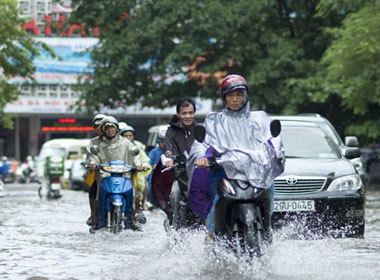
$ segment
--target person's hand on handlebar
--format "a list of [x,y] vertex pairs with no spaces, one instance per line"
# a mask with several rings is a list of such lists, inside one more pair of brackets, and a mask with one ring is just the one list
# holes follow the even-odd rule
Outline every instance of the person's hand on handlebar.
[[174,161],[171,159],[170,159],[165,162],[165,166],[168,167],[172,168],[174,164]]
[[142,166],[137,166],[135,167],[137,171],[145,171],[145,168]]
[[200,158],[196,160],[196,164],[198,168],[205,168],[209,167],[209,163],[208,158]]
[[96,169],[97,165],[98,164],[92,163],[91,162],[88,166],[89,169],[92,170]]

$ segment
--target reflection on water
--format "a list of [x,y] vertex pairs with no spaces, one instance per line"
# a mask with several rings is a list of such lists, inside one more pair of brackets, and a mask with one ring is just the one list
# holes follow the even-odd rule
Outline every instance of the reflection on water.
[[201,231],[181,235],[175,234],[167,235],[163,228],[164,213],[160,211],[146,213],[148,221],[143,227],[143,232],[126,231],[117,236],[104,231],[93,235],[89,234],[85,222],[89,213],[88,198],[86,193],[64,190],[62,199],[55,201],[39,200],[36,186],[23,188],[8,185],[9,196],[0,199],[0,279],[26,279],[38,276],[55,279],[219,279],[377,279],[380,271],[380,192],[367,192],[366,225],[365,239],[344,239],[322,238],[311,240],[296,240],[287,238],[298,225],[275,232],[273,243],[268,249],[264,257],[250,262],[243,257],[239,258],[223,247],[217,246],[205,246],[205,233]]

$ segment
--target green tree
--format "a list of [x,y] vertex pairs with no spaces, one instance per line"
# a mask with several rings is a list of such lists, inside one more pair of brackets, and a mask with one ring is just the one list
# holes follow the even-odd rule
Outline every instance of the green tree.
[[174,103],[181,95],[218,98],[218,82],[222,76],[231,73],[239,73],[246,77],[250,86],[252,103],[273,113],[288,112],[296,112],[297,106],[310,98],[302,91],[294,92],[297,87],[292,86],[292,81],[314,75],[317,71],[320,59],[329,43],[330,36],[320,31],[323,26],[336,26],[344,16],[336,14],[323,19],[315,17],[318,1],[258,0],[254,1],[240,0],[211,0],[207,1],[191,0],[130,1],[126,0],[116,1],[107,0],[103,1],[75,0],[76,9],[71,21],[85,21],[87,28],[100,27],[100,44],[92,52],[94,70],[92,79],[82,84],[83,97],[89,109],[96,109],[100,106],[114,106],[133,104],[140,100],[144,105],[161,106]]
[[[315,108],[327,110],[325,115],[334,123],[338,125],[338,130],[342,133],[360,136],[362,144],[379,140],[380,132],[377,128],[380,115],[380,39],[380,1],[358,1],[346,0],[334,1],[322,0],[319,4],[316,16],[320,18],[325,18],[334,14],[343,16],[342,24],[335,26],[324,26],[324,33],[332,38],[332,42],[325,51],[315,74],[303,79],[294,79],[289,82],[296,88],[296,92],[304,92],[304,96],[314,104]],[[306,105],[295,104],[298,110]]]
[[207,1],[189,0],[132,1],[128,0],[110,1],[73,0],[77,8],[72,21],[84,21],[88,28],[100,27],[100,43],[92,52],[94,70],[93,77],[82,85],[83,97],[89,110],[97,109],[101,106],[113,107],[140,103],[160,107],[174,103],[181,95],[218,98],[218,83],[223,76],[232,73],[239,73],[246,77],[250,87],[252,104],[271,113],[298,113],[313,112],[322,114],[331,120],[341,134],[352,133],[361,136],[380,133],[373,131],[376,119],[380,112],[378,102],[378,68],[379,1],[372,0],[315,0],[303,1],[281,0],[235,0],[211,0]]
[[357,119],[347,126],[347,131],[353,133],[368,137],[374,140],[380,138],[380,131],[378,128],[378,124],[380,117],[380,11],[380,1],[370,1],[358,11],[349,15],[343,22],[342,28],[330,31],[337,37],[326,51],[322,61],[327,65],[326,77],[328,82],[340,90],[336,93],[341,97],[343,107],[352,110],[354,114],[358,116]]
[[2,0],[0,3],[0,83],[0,114],[3,116],[2,121],[5,127],[12,128],[13,126],[10,115],[4,114],[4,109],[6,104],[17,99],[19,92],[15,85],[8,83],[9,77],[18,75],[21,76],[31,78],[35,70],[32,61],[33,57],[39,54],[36,43],[32,39],[22,28],[20,24],[21,20],[18,16],[17,1],[13,0]]

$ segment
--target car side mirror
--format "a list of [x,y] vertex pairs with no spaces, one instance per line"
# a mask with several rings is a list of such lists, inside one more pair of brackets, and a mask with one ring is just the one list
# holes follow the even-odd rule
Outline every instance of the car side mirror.
[[270,124],[270,129],[272,137],[274,137],[274,138],[278,136],[281,132],[281,124],[280,120],[272,120]]
[[97,155],[100,153],[100,150],[98,146],[97,145],[93,145],[92,147],[91,145],[90,151],[92,154]]
[[204,142],[206,134],[206,130],[204,126],[202,125],[196,125],[194,132],[195,139],[199,142],[202,143]]
[[352,159],[357,158],[361,156],[361,153],[360,149],[356,147],[351,147],[353,148],[347,148],[344,152],[344,154],[345,158],[350,159]]
[[355,136],[346,136],[345,139],[345,145],[349,147],[357,147],[359,146],[359,142],[357,137]]

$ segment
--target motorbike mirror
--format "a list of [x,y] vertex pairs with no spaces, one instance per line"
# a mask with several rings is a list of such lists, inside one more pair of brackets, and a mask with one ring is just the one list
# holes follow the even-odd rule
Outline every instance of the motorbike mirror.
[[198,142],[203,143],[203,142],[205,139],[206,134],[206,130],[204,126],[202,125],[196,125],[194,133],[195,138]]
[[270,129],[272,137],[276,137],[280,134],[281,130],[281,124],[280,120],[272,120],[270,124]]
[[92,154],[97,155],[100,153],[99,147],[97,145],[93,145],[92,147],[91,145],[90,151]]
[[165,153],[165,157],[173,159],[174,157],[173,153],[170,151],[166,151]]
[[139,151],[138,147],[132,147],[130,150],[132,155],[135,156],[137,156],[138,155],[140,151]]

